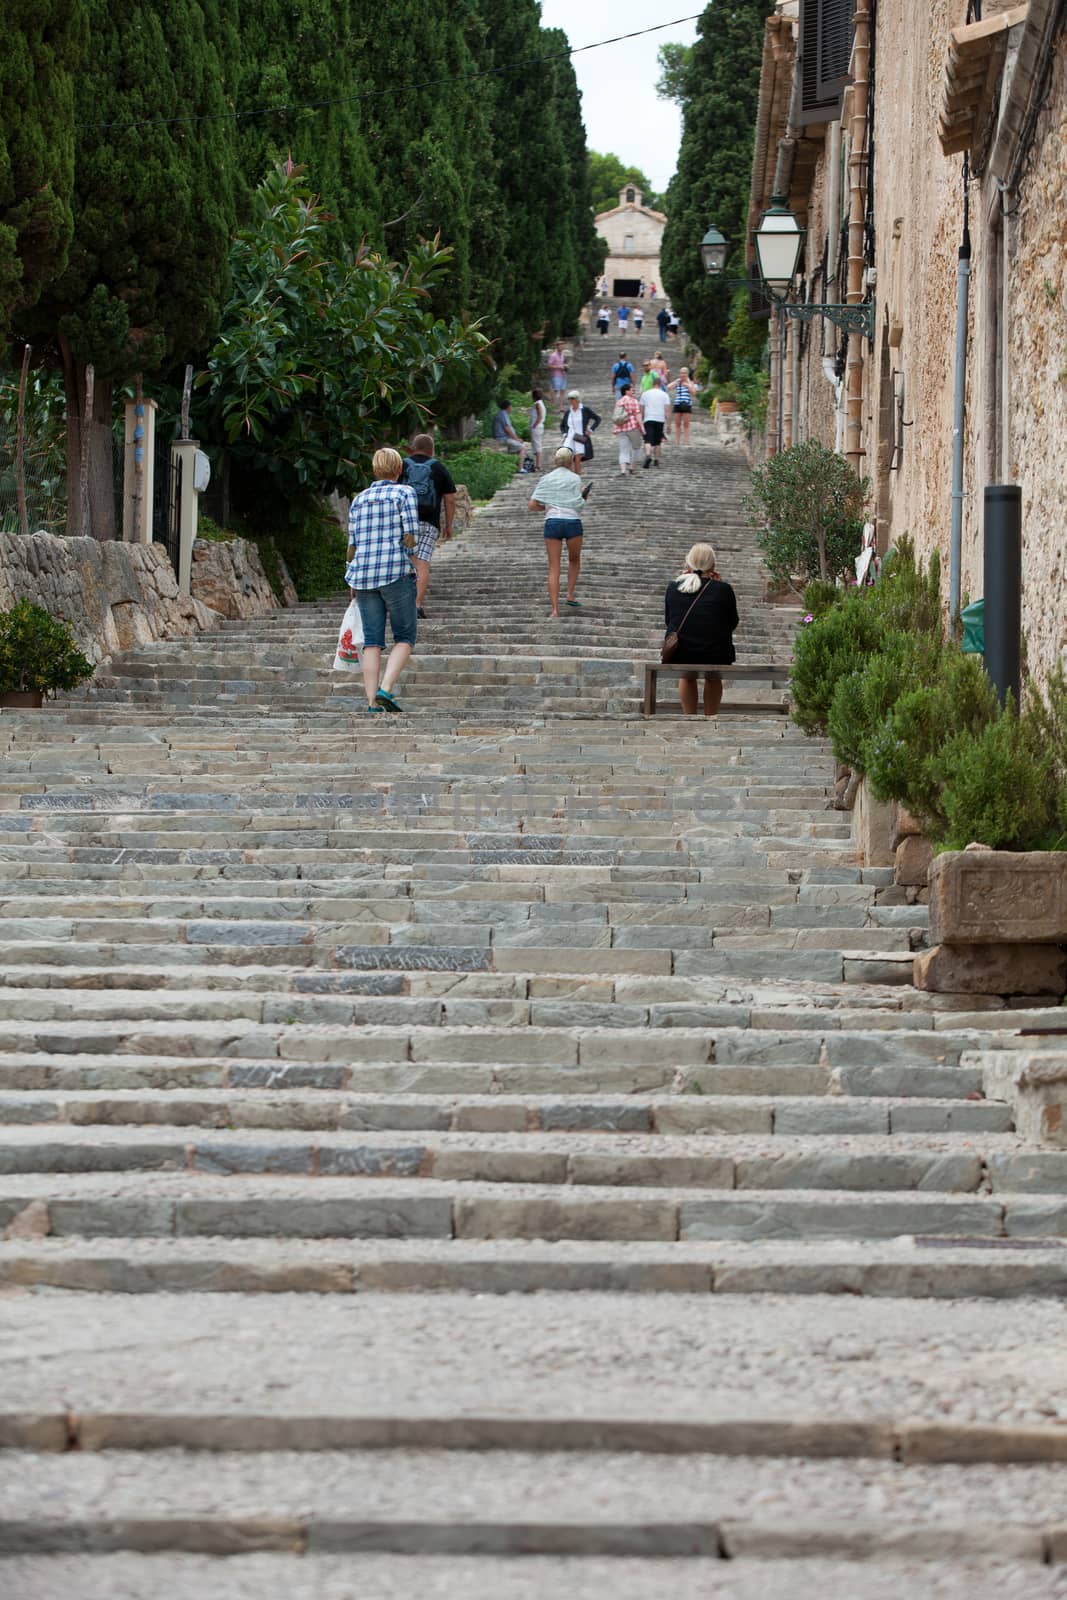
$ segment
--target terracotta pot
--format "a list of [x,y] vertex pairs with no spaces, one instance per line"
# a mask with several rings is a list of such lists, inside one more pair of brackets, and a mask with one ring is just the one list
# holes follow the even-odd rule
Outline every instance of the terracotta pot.
[[720,415],[734,414],[738,412],[740,406],[737,402],[721,400],[717,402],[717,414]]
[[44,698],[42,691],[11,691],[0,694],[0,708],[21,709],[41,709]]

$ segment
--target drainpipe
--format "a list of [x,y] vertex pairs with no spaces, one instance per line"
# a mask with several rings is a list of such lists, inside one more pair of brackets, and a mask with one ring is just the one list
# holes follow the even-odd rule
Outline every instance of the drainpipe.
[[953,413],[953,441],[949,578],[949,611],[951,624],[956,625],[960,610],[961,588],[964,456],[964,420],[965,414],[969,281],[971,266],[971,242],[969,228],[969,162],[965,152],[963,164],[964,208],[962,235],[958,258],[954,404]]
[[[854,79],[851,89],[849,174],[850,182],[850,202],[848,240],[848,304],[860,304],[864,295],[865,220],[868,156],[866,144],[871,40],[870,0],[856,0],[854,47],[853,51]],[[864,455],[862,428],[864,367],[863,335],[855,333],[849,335],[847,365],[847,414],[845,454],[857,475],[861,477]]]

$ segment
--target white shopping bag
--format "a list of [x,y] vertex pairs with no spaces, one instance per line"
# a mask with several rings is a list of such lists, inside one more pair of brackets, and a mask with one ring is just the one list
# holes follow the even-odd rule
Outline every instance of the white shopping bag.
[[341,625],[333,667],[334,670],[349,671],[361,671],[359,651],[364,638],[360,612],[356,600],[352,599],[346,611]]

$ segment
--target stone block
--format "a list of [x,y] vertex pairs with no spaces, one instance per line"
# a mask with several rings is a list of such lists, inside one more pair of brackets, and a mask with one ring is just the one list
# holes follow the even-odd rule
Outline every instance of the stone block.
[[851,827],[852,843],[861,865],[865,867],[894,866],[895,806],[891,803],[882,803],[874,800],[865,780],[859,783],[852,812]]
[[982,1064],[985,1091],[990,1097],[1007,1102],[1012,1109],[1016,1132],[1025,1139],[1057,1149],[1067,1149],[1067,1049],[1023,1054],[1012,1051],[983,1052],[975,1058]]
[[933,854],[931,843],[920,834],[908,834],[897,844],[895,852],[895,883],[902,887],[925,887]]
[[934,859],[929,873],[931,941],[949,944],[1067,944],[1067,852],[1009,852],[970,848],[966,851],[942,853]]
[[1016,943],[990,943],[986,944],[940,944],[915,956],[913,983],[918,990],[939,993],[998,995],[1021,994],[1062,996],[1067,989],[1067,952],[1055,945]]

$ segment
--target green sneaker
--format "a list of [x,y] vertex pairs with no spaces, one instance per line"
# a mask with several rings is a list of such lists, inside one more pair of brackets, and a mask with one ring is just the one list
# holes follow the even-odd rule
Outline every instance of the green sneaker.
[[377,704],[369,704],[366,708],[366,714],[371,715],[384,715],[385,713],[383,707]]
[[376,698],[377,707],[388,712],[398,713],[402,712],[403,708],[391,693],[379,688]]

